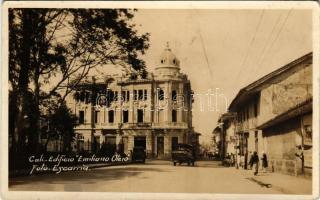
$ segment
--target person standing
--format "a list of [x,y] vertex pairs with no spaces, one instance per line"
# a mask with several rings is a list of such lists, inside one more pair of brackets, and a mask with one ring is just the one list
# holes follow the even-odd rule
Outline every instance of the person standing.
[[262,160],[262,166],[263,172],[266,172],[267,171],[268,163],[267,157],[266,153],[263,152],[261,160]]
[[258,173],[259,163],[259,157],[256,151],[255,150],[252,157],[252,161],[254,173],[255,177]]
[[249,163],[249,169],[252,170],[253,166],[253,153],[252,155],[251,150],[249,153],[250,157],[249,161],[248,165]]

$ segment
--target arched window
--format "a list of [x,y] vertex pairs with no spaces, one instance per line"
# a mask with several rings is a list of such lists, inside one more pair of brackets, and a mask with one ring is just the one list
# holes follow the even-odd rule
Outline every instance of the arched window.
[[158,89],[158,100],[164,100],[164,91],[162,89]]
[[74,99],[78,102],[80,98],[80,96],[79,92],[76,92],[74,95]]
[[84,102],[85,100],[85,94],[86,96],[85,91],[81,91],[79,98],[81,102]]
[[177,99],[177,94],[176,90],[173,90],[172,93],[172,101],[176,101]]
[[177,111],[176,110],[172,110],[172,122],[177,122]]

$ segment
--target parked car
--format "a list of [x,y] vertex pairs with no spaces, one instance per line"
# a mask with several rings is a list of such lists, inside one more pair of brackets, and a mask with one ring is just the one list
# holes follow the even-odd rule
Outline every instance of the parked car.
[[132,162],[140,162],[145,163],[146,156],[145,149],[142,147],[141,147],[137,146],[139,147],[134,147],[132,153]]
[[184,144],[178,144],[172,152],[172,160],[175,167],[178,162],[181,166],[182,163],[186,163],[189,165],[195,166],[194,165],[196,160],[195,155],[195,151],[192,145]]

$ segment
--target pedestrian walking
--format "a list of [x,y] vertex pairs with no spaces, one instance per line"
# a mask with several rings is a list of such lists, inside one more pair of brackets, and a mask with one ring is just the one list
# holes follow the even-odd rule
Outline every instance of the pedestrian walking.
[[249,161],[248,165],[249,163],[249,169],[252,170],[253,164],[253,156],[254,156],[250,151],[249,153],[250,157]]
[[266,172],[267,171],[268,163],[266,152],[265,154],[263,151],[262,155],[262,159],[261,157],[262,162],[262,166],[263,172]]
[[240,153],[238,153],[236,159],[237,165],[236,163],[236,167],[238,170],[241,166],[241,157]]
[[252,161],[254,173],[255,177],[258,173],[259,163],[259,157],[256,151],[254,151],[252,159]]

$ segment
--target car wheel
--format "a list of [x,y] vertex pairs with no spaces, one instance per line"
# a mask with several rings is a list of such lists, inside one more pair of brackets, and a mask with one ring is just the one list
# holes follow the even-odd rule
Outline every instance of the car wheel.
[[176,162],[173,162],[173,165],[176,166]]
[[192,166],[196,165],[194,164],[196,163],[192,162]]
[[190,161],[188,161],[188,166],[190,166]]

